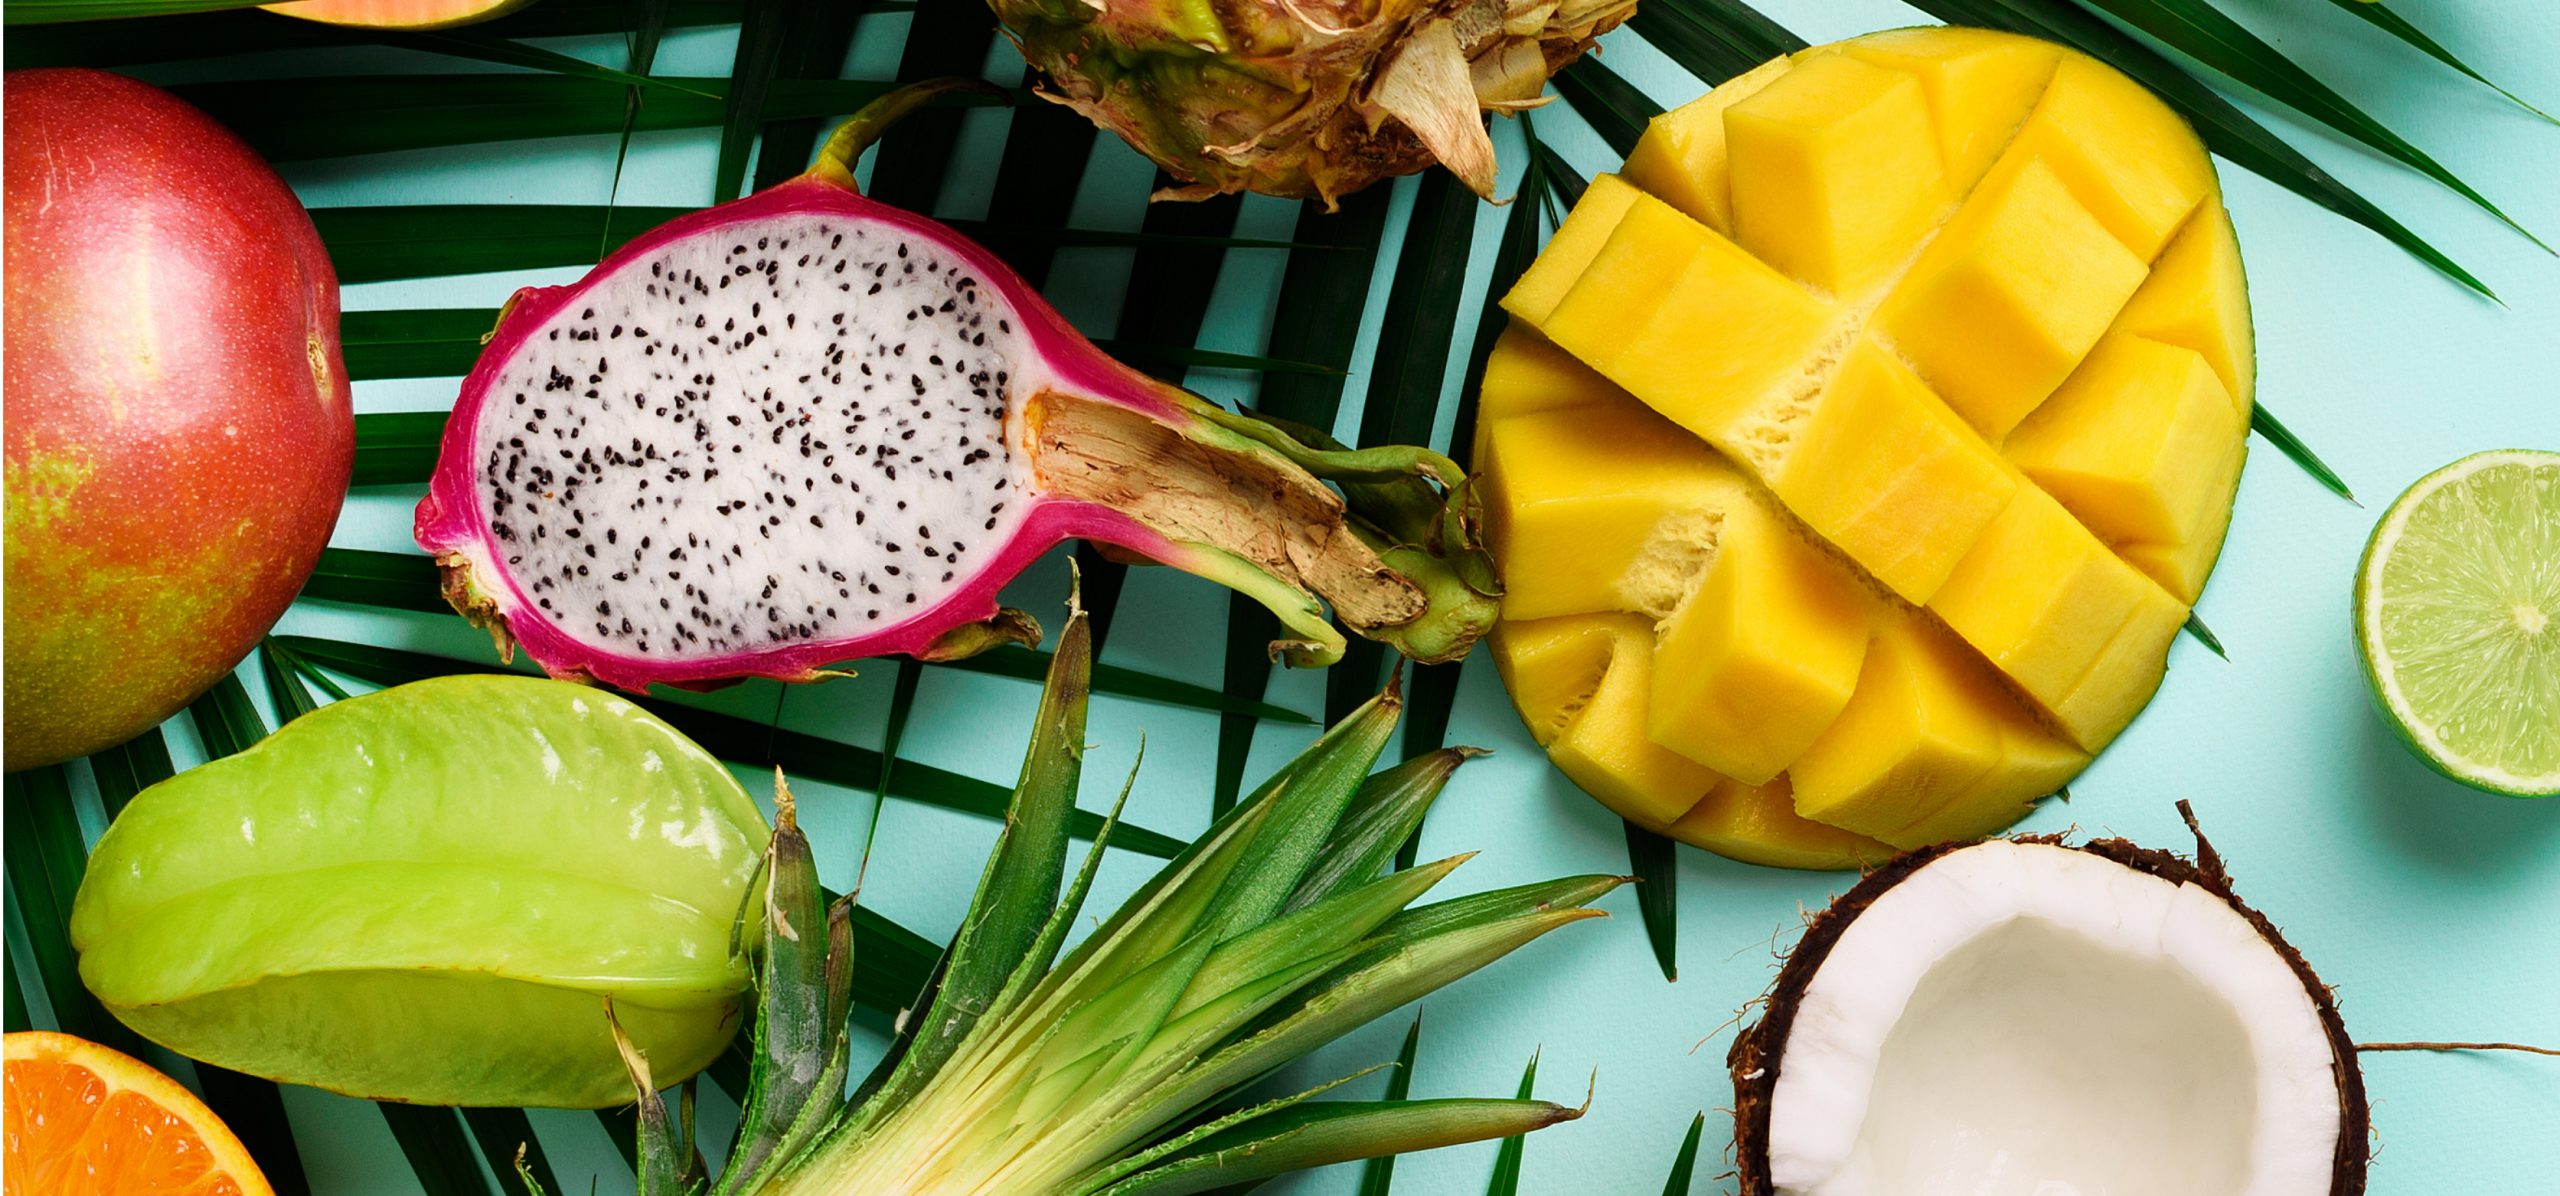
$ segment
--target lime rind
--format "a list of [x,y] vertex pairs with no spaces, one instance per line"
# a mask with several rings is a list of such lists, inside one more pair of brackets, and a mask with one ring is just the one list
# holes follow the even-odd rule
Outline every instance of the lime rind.
[[2423,478],[2393,504],[2377,525],[2359,567],[2356,586],[2357,642],[2376,703],[2405,742],[2435,769],[2457,782],[2523,798],[2560,794],[2560,453],[2501,449],[2466,457]]

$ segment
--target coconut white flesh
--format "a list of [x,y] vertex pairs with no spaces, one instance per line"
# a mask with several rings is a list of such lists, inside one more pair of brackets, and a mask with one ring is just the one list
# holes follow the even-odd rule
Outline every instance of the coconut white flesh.
[[1769,1114],[1770,1176],[1780,1192],[1820,1196],[2303,1196],[2329,1192],[2341,1116],[2329,1040],[2312,999],[2284,957],[2225,900],[2089,853],[2048,845],[1992,842],[1947,853],[1888,889],[1846,928],[1805,989],[1781,1054]]
[[1028,461],[1013,449],[1010,397],[1042,369],[1012,307],[955,257],[886,227],[828,214],[794,214],[735,224],[663,245],[571,301],[527,337],[487,394],[477,428],[481,494],[498,558],[540,614],[582,641],[627,655],[673,660],[719,658],[796,643],[838,641],[881,630],[933,608],[984,568],[1027,510]]

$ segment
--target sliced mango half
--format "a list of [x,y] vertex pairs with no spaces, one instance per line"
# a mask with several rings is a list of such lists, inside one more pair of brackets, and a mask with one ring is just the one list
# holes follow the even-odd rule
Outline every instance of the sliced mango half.
[[1811,49],[1753,70],[1651,122],[1620,173],[1600,176],[1502,305],[1512,319],[1485,374],[1477,433],[1494,551],[1508,584],[1496,652],[1523,717],[1572,779],[1632,820],[1741,860],[1788,867],[1851,867],[1883,850],[1996,833],[2072,780],[2146,705],[2224,541],[2244,454],[2256,376],[2244,270],[2209,156],[2183,120],[2138,84],[2076,51],[2008,33],[1953,28],[1898,30]]

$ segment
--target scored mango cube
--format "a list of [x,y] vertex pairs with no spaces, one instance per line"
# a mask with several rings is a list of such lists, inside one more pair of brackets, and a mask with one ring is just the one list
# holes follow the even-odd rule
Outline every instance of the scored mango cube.
[[1483,461],[1492,427],[1509,417],[1552,410],[1614,404],[1631,410],[1642,406],[1630,395],[1524,325],[1506,326],[1488,355],[1478,393],[1471,461]]
[[1800,371],[1799,361],[1826,337],[1833,312],[1793,282],[1713,231],[1649,196],[1638,195],[1562,302],[1536,327],[1551,339],[1679,425],[1712,440],[1757,406],[1776,385]]
[[[1566,771],[1599,797],[1677,838],[1741,860],[1788,867],[1851,867],[1887,849],[1996,833],[2069,781],[2136,716],[2163,680],[2168,653],[2220,552],[2246,451],[2255,372],[2246,278],[2208,154],[2180,117],[2145,88],[2076,50],[1993,30],[1925,27],[1874,34],[1778,58],[1651,122],[1619,177],[1600,180],[1507,298],[1513,322],[1486,380],[1479,435],[1489,538],[1509,590],[1492,642],[1522,716]],[[1647,502],[1641,473],[1664,452],[1654,437],[1703,441],[1723,481]],[[1625,422],[1624,453],[1561,423],[1491,446],[1517,420],[1604,413]]]
[[2039,801],[2059,791],[2090,762],[2090,754],[2068,744],[2039,725],[2021,709],[2012,707],[2002,711],[2000,762],[1981,779],[1935,810],[1888,837],[1897,846],[1909,847],[1988,836],[2018,821]]
[[1960,193],[1980,179],[2020,125],[2054,73],[2061,54],[2052,45],[1972,28],[1941,26],[1889,30],[1843,45],[1842,54],[1874,65],[1910,74],[1919,82],[1928,100],[1945,174],[1952,188]]
[[2139,714],[2164,677],[2168,648],[2188,618],[2190,609],[2156,585],[2148,585],[2140,591],[2135,605],[2069,694],[2047,705],[2057,721],[2078,745],[2092,752],[2101,750]]
[[1806,818],[1890,842],[1910,823],[1913,809],[1935,809],[1949,795],[1974,787],[2001,762],[2002,692],[1979,662],[1923,618],[1908,615],[1888,621],[1871,645],[1853,699],[1835,722],[1790,768],[1797,812]]
[[1635,406],[1633,398],[1566,352],[1521,325],[1504,329],[1488,356],[1479,393],[1477,417],[1479,427],[1487,427],[1507,417],[1564,408],[1600,405],[1614,402]]
[[1945,199],[1936,139],[1926,95],[1918,78],[1842,54],[1808,57],[1760,91],[1731,106],[1724,115],[1734,237],[1741,246],[1794,278],[1839,296],[1855,294],[1906,258]]
[[1595,178],[1541,253],[1500,303],[1506,312],[1537,327],[1546,320],[1607,241],[1616,226],[1641,193],[1616,175],[1604,174]]
[[2212,366],[2245,422],[2252,408],[2256,370],[2245,273],[2232,221],[2218,199],[2208,199],[2199,207],[2153,264],[2149,276],[2120,313],[2114,330],[2195,350]]
[[2052,498],[2032,486],[2022,487],[1928,605],[1950,628],[2048,708],[2072,694],[2142,602],[2155,595],[2168,598],[2156,584],[2112,553]]
[[1488,638],[1496,666],[1536,742],[1543,746],[1551,744],[1597,689],[1619,637],[1649,632],[1645,621],[1638,616],[1608,613],[1575,615],[1516,622],[1507,621],[1497,625]]
[[2222,499],[2206,504],[2204,522],[2181,543],[2132,543],[2115,546],[2120,556],[2158,582],[2170,594],[2190,607],[2197,602],[2226,537],[2233,509],[2233,498],[2245,460],[2246,440],[2236,440],[2223,449],[2222,462],[2206,487]]
[[2244,428],[2218,376],[2196,351],[2118,333],[2105,339],[2058,392],[2012,434],[2004,452],[2019,469],[2108,543],[2182,544],[2203,533],[2212,509],[2229,507],[2228,446],[2238,443]]
[[1501,604],[1505,619],[1531,619],[1619,608],[1619,586],[1665,519],[1723,508],[1740,489],[1740,475],[1703,445],[1641,408],[1579,408],[1520,415],[1499,421],[1488,431],[1484,467],[1489,543],[1511,578]]
[[1733,221],[1724,113],[1733,105],[1758,92],[1789,69],[1790,60],[1777,57],[1718,86],[1702,97],[1652,118],[1619,173],[1627,181],[1717,232],[1732,235]]
[[1851,698],[1877,613],[1873,601],[1846,566],[1809,542],[1780,516],[1755,500],[1726,511],[1712,559],[1696,592],[1660,626],[1654,659],[1649,732],[1651,739],[1735,780],[1756,786],[1771,781],[1820,736]]
[[1803,818],[1795,811],[1790,780],[1783,775],[1766,784],[1754,786],[1730,779],[1717,786],[1664,832],[1670,836],[1746,863],[1809,870],[1843,870],[1879,864],[1895,855],[1895,849],[1874,839]]
[[1551,761],[1579,786],[1617,814],[1650,830],[1661,831],[1682,816],[1725,778],[1654,742],[1647,734],[1653,635],[1639,620],[1613,636],[1609,663],[1592,695],[1548,746]]
[[2147,264],[2216,185],[2211,163],[2188,124],[2137,82],[2092,59],[2072,54],[2063,60],[2013,143],[2011,154],[2034,154],[2050,164],[2084,205],[2139,260]]
[[1995,454],[1896,359],[1862,337],[1820,397],[1769,485],[1790,510],[1907,601],[1925,604],[1985,529],[2007,505],[2017,483]]
[[[1973,194],[1878,312],[1877,324],[1948,404],[1995,444],[2051,394],[2098,340],[2145,276],[2145,263],[2117,242],[2041,160],[2012,160],[1997,168]],[[2051,267],[2056,260],[2070,263],[2068,270]]]

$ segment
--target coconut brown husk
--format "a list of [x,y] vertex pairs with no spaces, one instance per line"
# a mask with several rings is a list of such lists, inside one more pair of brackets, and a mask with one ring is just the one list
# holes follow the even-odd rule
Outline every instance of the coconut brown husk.
[[[1767,1154],[1771,1105],[1784,1051],[1802,995],[1848,926],[1886,892],[1932,861],[1985,840],[1969,840],[1910,851],[1875,869],[1812,920],[1763,1001],[1764,1015],[1740,1033],[1727,1056],[1734,1089],[1735,1150],[1741,1196],[1776,1196]],[[2062,835],[2013,836],[2011,841],[2058,846],[2087,852],[2176,884],[2196,886],[2224,900],[2272,945],[2291,967],[2309,995],[2329,1040],[2340,1108],[2340,1133],[2333,1159],[2332,1196],[2363,1196],[2370,1157],[2370,1114],[2355,1047],[2346,1030],[2332,991],[2268,918],[2239,899],[2222,862],[2200,830],[2186,801],[2178,804],[2198,842],[2195,860],[2118,838],[2100,839],[2073,847]]]

